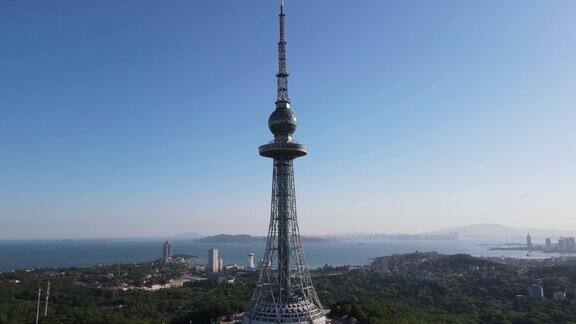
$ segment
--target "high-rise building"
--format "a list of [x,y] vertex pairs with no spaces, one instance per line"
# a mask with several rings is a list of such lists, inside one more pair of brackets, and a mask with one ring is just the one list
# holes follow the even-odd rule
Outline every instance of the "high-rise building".
[[545,241],[545,245],[546,251],[552,251],[553,249],[553,247],[552,242],[550,238],[546,238]]
[[168,241],[166,241],[163,245],[163,260],[166,261],[170,261],[172,258],[172,247],[170,242]]
[[528,234],[526,238],[526,246],[528,250],[532,250],[533,248],[533,246],[530,234]]
[[219,253],[218,249],[210,249],[208,253],[208,269],[207,269],[209,273],[215,273],[219,272],[220,268],[220,262]]
[[256,256],[252,253],[248,254],[247,255],[247,265],[246,265],[248,269],[254,269],[255,267],[254,260],[254,256]]
[[221,258],[219,258],[218,263],[218,271],[220,271],[224,270],[224,266],[223,259]]
[[297,220],[294,177],[293,160],[306,155],[308,151],[307,147],[294,141],[293,136],[297,126],[297,118],[291,108],[288,92],[288,75],[286,65],[285,19],[284,0],[280,2],[279,26],[277,90],[276,108],[269,117],[268,126],[274,137],[273,141],[258,148],[261,156],[273,159],[273,170],[271,216],[266,248],[261,266],[259,280],[248,310],[243,317],[243,323],[301,323],[314,324],[326,322],[324,311],[312,283],[302,246]]
[[576,250],[576,239],[573,237],[568,237],[570,238],[566,238],[566,250],[569,252],[575,252]]
[[538,284],[533,284],[528,288],[529,298],[534,299],[542,299],[544,296],[543,289],[542,285]]
[[568,247],[567,238],[564,238],[562,237],[558,239],[558,251],[561,252],[566,252]]

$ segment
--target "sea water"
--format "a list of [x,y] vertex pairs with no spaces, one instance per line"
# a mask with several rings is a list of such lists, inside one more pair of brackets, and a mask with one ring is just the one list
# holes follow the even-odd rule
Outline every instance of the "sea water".
[[[137,240],[35,240],[31,241],[17,240],[0,241],[0,271],[8,271],[14,269],[22,269],[48,267],[83,267],[101,264],[130,263],[151,261],[161,257],[164,239]],[[477,256],[527,258],[547,258],[561,255],[556,253],[490,250],[499,244],[476,240],[436,241],[412,240],[367,240],[363,241],[347,241],[312,243],[304,243],[304,249],[309,267],[316,268],[325,265],[366,265],[375,257],[397,254],[420,252],[437,252],[445,254],[457,254],[462,253]],[[246,255],[254,252],[256,261],[261,258],[265,247],[264,243],[200,243],[189,240],[171,241],[173,254],[186,254],[198,256],[198,263],[207,263],[208,249],[217,248],[225,264],[246,264]]]

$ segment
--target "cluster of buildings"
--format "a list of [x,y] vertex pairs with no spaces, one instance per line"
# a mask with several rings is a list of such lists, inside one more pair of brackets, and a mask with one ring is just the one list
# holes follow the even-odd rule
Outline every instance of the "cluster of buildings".
[[254,261],[254,254],[250,253],[246,255],[246,266],[235,264],[224,265],[223,260],[219,255],[219,250],[215,248],[208,250],[208,258],[207,273],[214,274],[222,271],[229,270],[252,270],[256,269]]
[[[474,258],[470,256],[446,256],[436,253],[413,253],[415,254],[393,255],[376,258],[367,268],[372,271],[399,273],[412,277],[419,281],[432,281],[441,284],[447,284],[455,280],[460,281],[467,278],[482,278],[487,282],[493,281],[511,284],[525,284],[526,293],[516,296],[516,301],[550,299],[556,302],[562,302],[576,299],[576,280],[557,276],[548,276],[544,279],[529,270],[538,267],[547,267],[563,265],[573,265],[573,258],[561,257],[542,260],[538,260],[487,258]],[[504,271],[493,263],[485,263],[484,259],[506,265],[510,270],[515,268],[516,272]]]
[[[518,300],[523,300],[530,299],[537,300],[545,298],[543,285],[539,283],[533,283],[528,288],[528,295],[517,295],[516,298]],[[568,289],[568,288],[563,291],[556,291],[552,292],[552,300],[558,302],[562,302],[570,298],[576,297],[576,289]]]
[[545,247],[544,251],[547,252],[576,252],[576,239],[573,237],[562,237],[560,238],[559,238],[557,243],[553,243],[550,238],[546,238],[545,243]]
[[545,239],[545,245],[534,244],[530,235],[528,234],[526,238],[526,250],[534,250],[546,252],[550,253],[553,252],[576,253],[576,239],[573,237],[560,237],[556,243],[552,241],[549,237]]
[[162,260],[165,262],[170,262],[189,263],[190,268],[192,268],[197,272],[205,272],[209,274],[215,274],[225,270],[252,270],[256,269],[254,258],[255,256],[253,252],[246,255],[246,265],[230,264],[225,266],[218,249],[213,248],[208,251],[208,261],[207,265],[198,264],[195,257],[190,259],[178,258],[174,259],[172,252],[172,245],[169,241],[165,241],[162,250]]

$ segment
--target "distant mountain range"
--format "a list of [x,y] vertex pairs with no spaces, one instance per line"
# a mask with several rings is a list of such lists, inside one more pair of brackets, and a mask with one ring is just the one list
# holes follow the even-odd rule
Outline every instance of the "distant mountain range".
[[492,237],[507,238],[512,238],[525,237],[528,233],[533,237],[543,238],[548,237],[555,238],[563,236],[576,236],[576,231],[574,230],[569,231],[565,230],[528,228],[518,229],[496,224],[487,224],[483,223],[481,224],[477,224],[443,229],[426,233],[427,234],[446,234],[450,232],[457,232],[460,238],[488,238]]
[[[454,232],[458,233],[458,238],[519,238],[524,239],[528,233],[535,238],[543,239],[549,237],[554,239],[565,236],[569,237],[576,236],[576,230],[541,229],[531,228],[525,228],[519,229],[505,226],[498,224],[490,224],[483,223],[464,226],[454,227],[418,234],[359,234],[337,235],[307,236],[302,237],[302,242],[325,242],[342,241],[364,239],[432,239],[436,236],[448,235],[448,233]],[[266,243],[266,237],[241,234],[237,235],[222,234],[209,236],[203,236],[194,232],[188,232],[173,236],[174,240],[192,240],[202,243]]]

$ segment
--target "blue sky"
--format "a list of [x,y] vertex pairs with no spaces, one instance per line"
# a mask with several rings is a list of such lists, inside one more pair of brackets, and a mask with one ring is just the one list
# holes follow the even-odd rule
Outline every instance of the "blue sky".
[[[300,227],[304,234],[355,232],[416,232],[489,221],[517,227],[576,228],[576,2],[523,0],[495,1],[381,1],[287,0],[288,63],[292,104],[300,122],[295,138],[310,146],[310,155],[295,162]],[[188,231],[204,233],[266,233],[270,201],[271,161],[258,157],[257,147],[272,138],[265,122],[274,107],[278,2],[271,0],[234,1],[224,0],[164,1],[119,0],[115,1],[2,1],[0,10],[0,238],[163,236]]]

